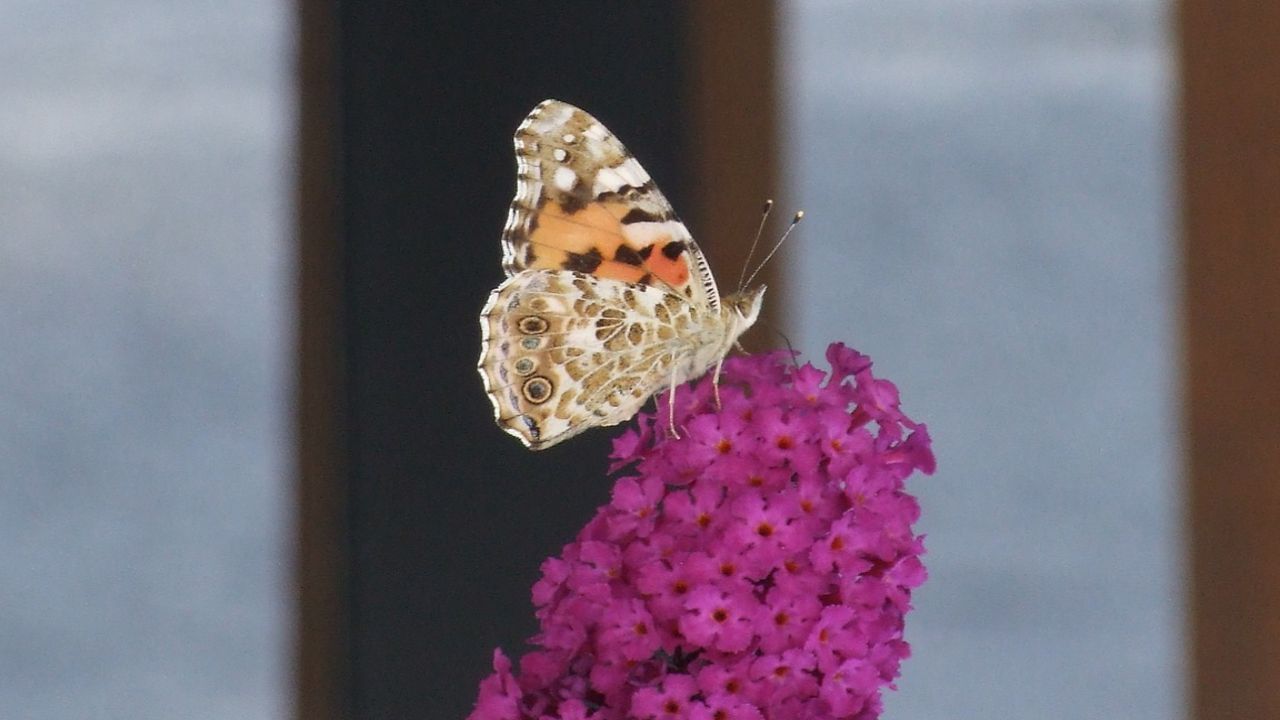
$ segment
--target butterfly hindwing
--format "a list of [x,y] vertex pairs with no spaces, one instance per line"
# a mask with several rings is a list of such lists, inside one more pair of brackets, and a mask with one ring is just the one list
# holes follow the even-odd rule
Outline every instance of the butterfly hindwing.
[[536,450],[571,437],[589,427],[614,425],[632,417],[651,395],[670,381],[673,367],[693,351],[676,327],[687,322],[690,306],[659,288],[595,278],[581,273],[562,271],[523,271],[506,280],[491,295],[481,317],[485,345],[480,365],[488,393],[494,398],[498,424]]

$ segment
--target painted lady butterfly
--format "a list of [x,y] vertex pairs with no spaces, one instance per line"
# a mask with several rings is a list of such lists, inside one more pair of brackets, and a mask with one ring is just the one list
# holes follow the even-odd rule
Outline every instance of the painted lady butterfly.
[[490,295],[480,317],[483,337],[479,368],[499,426],[535,450],[547,448],[592,427],[616,425],[631,418],[653,394],[695,378],[715,366],[717,376],[726,353],[759,316],[764,286],[721,297],[705,258],[688,231],[641,165],[599,121],[580,109],[557,100],[540,102],[519,126],[514,138],[518,167],[517,189],[503,233],[503,267],[508,277]]

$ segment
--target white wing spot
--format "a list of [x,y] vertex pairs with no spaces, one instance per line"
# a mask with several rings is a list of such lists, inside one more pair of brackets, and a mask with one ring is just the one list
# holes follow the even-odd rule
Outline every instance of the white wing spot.
[[554,104],[543,108],[536,116],[529,116],[530,126],[534,133],[540,135],[545,135],[555,127],[563,125],[571,119],[574,111],[574,107],[563,104]]
[[644,246],[659,242],[674,240],[686,241],[690,237],[687,229],[681,222],[673,220],[658,222],[647,222],[633,223],[623,226],[623,233],[627,240],[638,246]]
[[557,188],[567,193],[572,191],[577,182],[577,175],[573,170],[567,167],[560,167],[556,169],[553,177],[553,181]]
[[622,175],[618,173],[615,169],[606,167],[598,170],[595,177],[593,187],[593,192],[597,195],[610,192],[616,192],[623,186],[628,184]]
[[567,158],[568,154],[564,149],[560,148],[555,148],[553,151],[553,155],[554,159],[558,162],[564,162]]
[[562,136],[562,141],[568,144],[572,144],[577,141],[577,137],[572,133],[567,133]]
[[615,169],[618,175],[622,177],[626,184],[636,187],[641,187],[651,178],[634,157],[628,157],[622,164],[618,165]]

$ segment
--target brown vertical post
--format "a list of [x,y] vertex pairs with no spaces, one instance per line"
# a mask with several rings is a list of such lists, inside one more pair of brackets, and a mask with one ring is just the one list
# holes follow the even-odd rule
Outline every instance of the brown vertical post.
[[1280,3],[1251,0],[1182,0],[1179,21],[1182,73],[1182,185],[1187,356],[1187,427],[1190,479],[1188,498],[1191,571],[1192,702],[1197,719],[1280,718],[1280,42]]
[[[686,144],[692,163],[691,193],[695,205],[686,212],[696,238],[709,255],[723,295],[734,290],[758,223],[763,202],[770,197],[778,201],[772,227],[777,229],[795,213],[783,195],[778,157],[780,126],[777,101],[777,8],[772,0],[747,0],[732,3],[713,0],[696,0],[686,6],[689,27],[685,42],[689,55],[688,106],[692,112]],[[769,284],[762,316],[775,325],[785,316],[784,287],[775,280],[782,275],[786,254],[781,252],[755,282]],[[760,329],[743,340],[750,348],[778,347],[778,338]],[[753,264],[760,261],[778,235],[778,230],[766,231]]]
[[337,720],[348,716],[345,586],[345,465],[341,347],[342,266],[337,189],[336,66],[336,8],[332,3],[301,0],[295,6],[298,23],[297,78],[299,103],[296,172],[297,284],[298,315],[296,405],[296,476],[295,625],[293,717],[309,720]]

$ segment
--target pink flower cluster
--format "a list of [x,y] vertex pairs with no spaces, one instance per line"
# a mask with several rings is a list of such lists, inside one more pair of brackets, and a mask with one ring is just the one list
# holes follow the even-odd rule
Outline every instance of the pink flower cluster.
[[667,399],[614,442],[614,471],[635,463],[635,472],[616,481],[611,499],[558,557],[546,560],[532,594],[542,631],[532,639],[540,648],[522,657],[518,678],[500,649],[494,652],[494,674],[483,681],[471,720],[798,720],[804,718],[877,718],[881,710],[880,689],[891,684],[910,649],[901,637],[911,591],[925,580],[922,539],[911,530],[920,510],[902,483],[913,471],[935,469],[927,430],[900,413],[895,385],[872,376],[870,359],[838,343],[828,348],[831,376],[809,365],[794,369],[786,352],[726,360],[717,408],[710,378],[678,389],[675,439],[667,428]]

